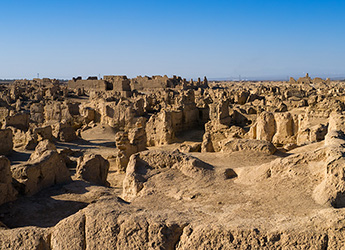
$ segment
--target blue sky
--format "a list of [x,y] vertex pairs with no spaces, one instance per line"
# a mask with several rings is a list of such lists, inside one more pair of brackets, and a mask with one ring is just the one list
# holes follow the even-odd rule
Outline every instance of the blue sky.
[[134,77],[138,75],[179,75],[189,78],[208,76],[210,78],[248,77],[267,78],[277,77],[285,79],[289,76],[300,76],[308,72],[312,76],[345,76],[345,1],[292,0],[288,1],[270,0],[207,1],[199,0],[115,1],[83,1],[75,0],[45,1],[1,0],[0,5],[0,78],[33,78],[39,73],[40,77],[69,78],[76,76],[119,74]]

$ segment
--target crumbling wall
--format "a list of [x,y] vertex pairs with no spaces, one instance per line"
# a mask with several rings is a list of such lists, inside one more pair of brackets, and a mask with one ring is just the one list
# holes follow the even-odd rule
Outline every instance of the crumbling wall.
[[75,78],[73,79],[68,81],[68,88],[73,89],[78,89],[93,90],[102,91],[106,91],[108,88],[107,82],[104,80],[82,80],[78,78],[76,80]]
[[107,75],[109,76],[104,76],[103,79],[108,83],[109,89],[110,90],[121,92],[124,91],[131,91],[130,80],[126,77],[128,76],[119,76]]

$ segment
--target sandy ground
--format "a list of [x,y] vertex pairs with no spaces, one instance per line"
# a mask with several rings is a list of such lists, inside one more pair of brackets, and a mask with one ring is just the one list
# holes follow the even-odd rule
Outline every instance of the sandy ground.
[[[163,170],[158,174],[154,176],[145,184],[146,192],[131,203],[136,206],[142,207],[143,211],[161,211],[165,209],[173,209],[184,213],[188,213],[197,220],[203,220],[210,223],[227,224],[236,227],[256,227],[268,230],[287,228],[298,225],[305,227],[316,214],[325,213],[332,208],[317,205],[311,197],[311,192],[316,185],[313,171],[317,167],[317,163],[312,163],[293,169],[293,173],[269,178],[261,178],[264,166],[278,158],[284,157],[288,154],[268,155],[256,152],[241,151],[232,153],[189,153],[193,156],[214,166],[213,175],[208,178],[196,180],[186,176],[176,169]],[[108,178],[111,187],[94,186],[82,181],[74,181],[70,184],[53,187],[42,191],[31,197],[23,197],[0,207],[0,219],[11,228],[26,226],[51,227],[62,219],[85,207],[102,196],[121,196],[124,173],[118,173],[111,165]],[[99,154],[107,158],[116,152],[114,141],[115,131],[106,126],[98,126],[82,133],[82,139],[71,143],[57,143],[58,148],[66,147]],[[149,149],[172,150],[177,148],[181,142],[186,140],[190,142],[200,141],[203,131],[191,131],[180,136],[179,143]],[[323,141],[295,149],[290,154],[295,154],[311,150],[323,146]],[[232,179],[224,179],[224,171],[229,168],[233,169],[238,176]],[[25,155],[30,152],[16,152],[12,158],[19,154]]]

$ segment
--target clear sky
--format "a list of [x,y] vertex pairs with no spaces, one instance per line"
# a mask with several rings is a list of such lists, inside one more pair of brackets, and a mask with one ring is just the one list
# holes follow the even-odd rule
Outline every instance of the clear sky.
[[345,76],[345,1],[293,0],[284,1],[274,0],[229,0],[225,1],[181,0],[129,0],[125,1],[51,0],[0,0],[0,78],[33,78],[39,73],[40,77],[67,78],[80,75],[84,77],[90,75],[122,74],[132,77],[139,75],[180,75],[187,78],[208,76],[208,78],[251,77],[276,77],[299,76],[308,72],[312,76]]

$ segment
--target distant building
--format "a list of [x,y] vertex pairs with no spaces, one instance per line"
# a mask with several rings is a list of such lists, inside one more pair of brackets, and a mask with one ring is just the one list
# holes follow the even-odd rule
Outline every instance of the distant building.
[[297,81],[292,77],[290,77],[289,83],[292,84],[328,84],[330,83],[330,79],[328,78],[325,80],[324,80],[321,78],[317,77],[313,79],[309,77],[309,76],[308,72],[305,77],[300,77]]
[[188,82],[180,77],[174,76],[170,78],[166,76],[151,76],[153,77],[143,76],[145,77],[139,76],[132,79],[128,79],[127,76],[122,76],[106,75],[102,80],[92,76],[84,80],[79,76],[67,82],[70,89],[79,89],[101,91],[106,91],[129,92],[133,90],[139,90],[161,88],[182,88],[186,89],[195,88],[204,88],[208,86],[208,81],[205,76],[203,82],[199,77],[197,81],[192,80]]

